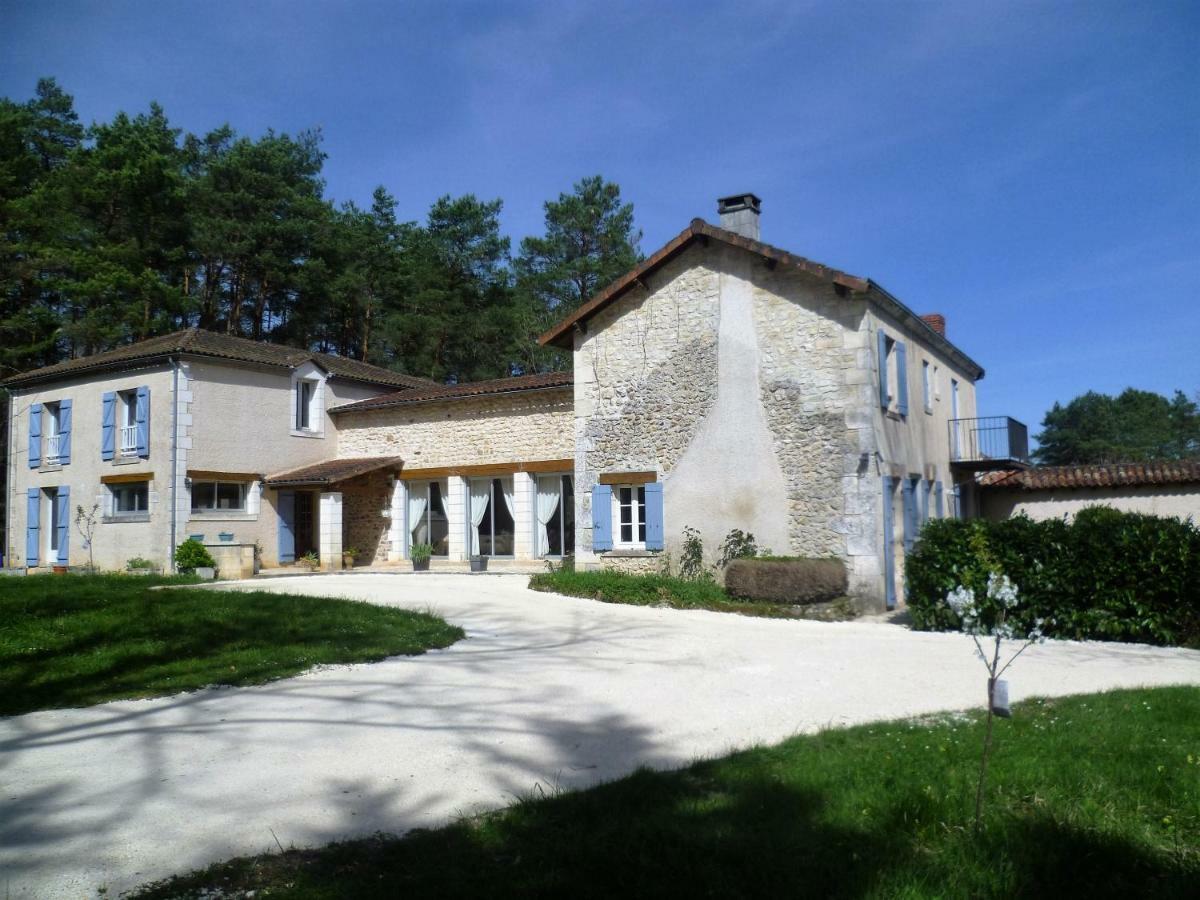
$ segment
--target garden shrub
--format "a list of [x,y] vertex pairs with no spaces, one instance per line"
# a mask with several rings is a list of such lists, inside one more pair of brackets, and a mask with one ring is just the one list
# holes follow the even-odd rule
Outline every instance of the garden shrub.
[[1005,573],[1021,590],[1020,626],[1028,628],[1037,617],[1046,619],[1045,634],[1060,638],[1109,640],[1200,646],[1200,530],[1191,521],[1124,512],[1105,507],[1090,507],[1080,512],[1071,523],[1059,519],[1036,522],[1023,515],[995,523],[983,520],[930,520],[906,565],[908,603],[915,627],[924,630],[957,630],[957,618],[945,603],[946,594],[960,584],[978,590],[990,567]]
[[190,538],[180,544],[175,551],[175,563],[179,570],[189,574],[199,567],[215,567],[215,562],[206,547],[197,540]]
[[848,587],[845,565],[838,559],[773,559],[755,558],[730,560],[725,572],[725,589],[731,596],[748,599],[794,604],[805,604],[828,601],[845,595]]

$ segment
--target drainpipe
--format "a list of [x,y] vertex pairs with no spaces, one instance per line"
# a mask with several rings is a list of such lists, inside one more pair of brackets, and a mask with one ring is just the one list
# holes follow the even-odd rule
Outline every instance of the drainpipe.
[[10,551],[13,545],[11,530],[11,512],[14,501],[13,478],[15,473],[12,420],[18,395],[16,391],[10,390],[8,398],[8,409],[5,426],[6,430],[6,443],[7,451],[5,463],[6,468],[5,479],[5,505],[3,559],[2,564],[6,567],[11,567],[12,563]]
[[176,571],[174,552],[176,545],[177,494],[178,476],[178,443],[179,367],[178,360],[172,356],[171,360],[173,384],[172,399],[171,462],[169,538],[168,559],[169,565],[172,572]]

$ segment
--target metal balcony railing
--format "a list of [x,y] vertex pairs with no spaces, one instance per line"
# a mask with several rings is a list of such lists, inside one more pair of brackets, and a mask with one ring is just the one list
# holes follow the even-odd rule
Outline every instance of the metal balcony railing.
[[58,463],[60,456],[60,434],[51,434],[46,436],[46,446],[45,457],[47,462],[51,464]]
[[120,451],[123,456],[132,456],[137,454],[137,426],[136,425],[126,425],[121,427],[121,444]]
[[949,422],[950,458],[952,463],[965,464],[977,469],[1000,468],[1009,465],[1029,465],[1028,430],[1023,423],[1005,416],[965,419],[954,419]]

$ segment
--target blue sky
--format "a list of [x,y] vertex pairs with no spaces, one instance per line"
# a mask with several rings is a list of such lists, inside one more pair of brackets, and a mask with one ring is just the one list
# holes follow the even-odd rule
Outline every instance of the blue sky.
[[327,192],[335,199],[365,201],[378,183],[396,195],[406,218],[419,219],[437,195],[470,192],[505,201],[503,224],[514,240],[542,229],[542,204],[589,173],[615,180],[634,205],[648,254],[699,216],[715,221],[715,197],[748,189],[763,197],[763,239],[792,251],[880,282],[914,309],[945,313],[950,337],[989,371],[979,387],[981,413],[1014,415],[1035,429],[1048,406],[1088,390],[1200,391],[1200,9],[1195,2],[1124,3],[908,2],[824,3],[594,3],[149,2],[33,3],[5,0],[0,6],[0,95],[28,97],[39,75],[53,75],[72,93],[85,122],[160,102],[177,127],[202,132],[227,121],[243,133],[320,127],[325,135]]

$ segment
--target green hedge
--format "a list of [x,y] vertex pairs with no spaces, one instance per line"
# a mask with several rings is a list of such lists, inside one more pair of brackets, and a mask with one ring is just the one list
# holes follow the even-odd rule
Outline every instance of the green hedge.
[[979,520],[930,520],[906,565],[908,601],[915,627],[922,630],[956,630],[958,622],[944,602],[947,592],[979,576],[982,557],[988,556],[1018,586],[1022,600],[1013,618],[1026,628],[1036,618],[1046,618],[1045,632],[1050,637],[1123,641],[1170,645],[1200,646],[1200,530],[1190,521],[1123,512],[1100,506],[1083,509],[1071,524],[1063,520],[1034,521],[1023,515],[998,522]]

